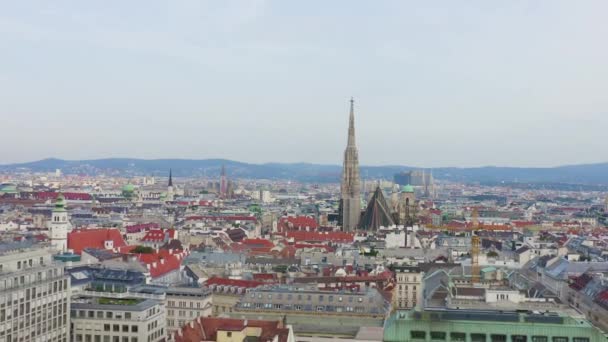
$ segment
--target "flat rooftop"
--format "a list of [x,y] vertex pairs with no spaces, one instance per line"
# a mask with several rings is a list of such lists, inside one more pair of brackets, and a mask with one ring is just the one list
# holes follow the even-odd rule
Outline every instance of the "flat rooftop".
[[560,312],[545,312],[517,310],[513,311],[498,310],[440,309],[427,309],[423,311],[397,311],[397,320],[430,321],[465,321],[513,323],[545,324],[579,326],[591,326],[589,322],[584,319],[574,318]]
[[123,298],[101,297],[89,297],[81,296],[72,298],[71,306],[72,310],[83,309],[112,310],[123,311],[144,311],[160,303],[158,300],[135,298]]

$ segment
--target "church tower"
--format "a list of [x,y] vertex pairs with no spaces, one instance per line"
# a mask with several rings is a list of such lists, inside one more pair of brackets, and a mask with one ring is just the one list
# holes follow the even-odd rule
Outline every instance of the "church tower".
[[342,227],[344,231],[352,231],[357,229],[361,214],[361,205],[360,190],[361,190],[359,169],[358,152],[355,142],[354,113],[354,101],[351,97],[350,106],[350,111],[347,146],[344,153],[343,169],[341,183],[342,217]]
[[166,200],[169,201],[173,201],[174,199],[174,191],[172,177],[172,171],[170,168],[169,177],[167,191]]
[[50,238],[52,247],[57,250],[64,253],[67,249],[67,238],[69,227],[68,217],[68,213],[65,207],[65,200],[63,194],[59,194],[55,202],[54,207],[52,211],[51,224],[49,231]]

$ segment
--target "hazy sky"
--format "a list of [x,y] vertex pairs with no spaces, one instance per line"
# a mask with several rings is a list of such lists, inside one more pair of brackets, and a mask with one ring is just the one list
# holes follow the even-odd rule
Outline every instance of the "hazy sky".
[[355,96],[357,141],[362,164],[398,164],[430,167],[488,165],[539,166],[608,161],[608,1],[513,1],[352,1],[230,1],[123,1],[22,1],[0,0],[0,164],[51,157],[82,159],[107,157],[178,158],[224,158],[252,162],[315,162],[340,164],[346,141],[349,97]]

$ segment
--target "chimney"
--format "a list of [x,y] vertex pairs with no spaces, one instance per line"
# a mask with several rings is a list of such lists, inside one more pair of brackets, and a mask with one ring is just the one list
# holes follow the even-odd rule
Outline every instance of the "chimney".
[[183,335],[181,327],[179,329],[178,327],[177,334],[178,336],[182,337]]
[[247,326],[248,322],[248,321],[246,318],[243,322],[245,328]]
[[194,329],[194,321],[190,321],[189,324],[192,329]]

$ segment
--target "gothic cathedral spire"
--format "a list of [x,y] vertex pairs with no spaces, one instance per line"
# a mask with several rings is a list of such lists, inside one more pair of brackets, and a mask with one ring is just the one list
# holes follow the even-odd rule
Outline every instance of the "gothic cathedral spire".
[[342,174],[341,187],[342,211],[342,225],[344,231],[352,231],[357,229],[361,214],[360,205],[361,207],[360,190],[360,180],[358,154],[355,141],[354,112],[354,101],[351,97],[350,104],[350,111],[347,146],[344,153],[343,170]]

